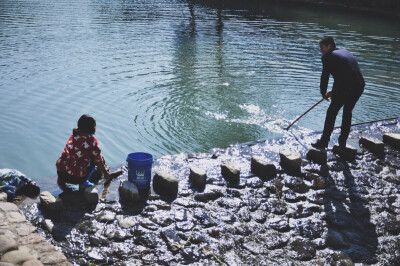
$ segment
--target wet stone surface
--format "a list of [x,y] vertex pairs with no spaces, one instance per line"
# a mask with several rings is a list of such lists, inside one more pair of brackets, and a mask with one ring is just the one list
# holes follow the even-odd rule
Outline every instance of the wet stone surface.
[[[39,232],[60,248],[71,262],[77,265],[101,264],[114,265],[132,265],[149,264],[172,265],[190,264],[267,265],[352,265],[358,263],[377,265],[400,265],[400,174],[399,169],[400,151],[385,145],[385,156],[377,156],[358,146],[358,137],[364,136],[382,139],[383,133],[400,132],[399,122],[388,125],[375,124],[364,127],[353,128],[348,143],[357,148],[356,160],[348,162],[328,149],[327,165],[319,165],[306,160],[307,147],[317,139],[318,135],[302,133],[301,144],[289,133],[280,139],[233,146],[223,149],[214,149],[207,153],[181,154],[159,158],[153,164],[153,174],[159,170],[166,170],[179,179],[177,198],[166,199],[151,191],[149,196],[136,203],[121,202],[118,195],[118,183],[127,178],[126,170],[119,180],[114,180],[109,187],[99,187],[100,199],[96,207],[86,206],[79,194],[65,198],[63,209],[57,213],[50,213],[30,205],[22,206],[26,216],[37,227]],[[276,176],[265,180],[251,173],[251,159],[253,155],[266,158],[276,166]],[[302,168],[300,173],[289,173],[279,165],[279,154],[280,150],[291,150],[302,154]],[[204,190],[193,187],[189,178],[191,165],[201,166],[208,175]],[[221,162],[232,162],[240,172],[240,182],[234,183],[227,181],[221,174]],[[333,140],[337,139],[338,131],[334,131]]]

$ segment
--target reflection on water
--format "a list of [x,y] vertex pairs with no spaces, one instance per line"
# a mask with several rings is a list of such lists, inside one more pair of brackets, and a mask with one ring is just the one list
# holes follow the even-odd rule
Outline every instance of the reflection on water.
[[[237,4],[213,6],[197,4],[190,1],[123,1],[95,0],[50,1],[4,0],[0,2],[0,121],[0,168],[16,168],[36,180],[55,175],[55,162],[81,113],[89,113],[97,118],[98,130],[97,135],[108,163],[114,168],[123,164],[128,153],[136,151],[147,151],[158,157],[162,155],[205,150],[259,139],[274,138],[283,134],[283,128],[319,100],[319,78],[321,66],[317,42],[324,35],[334,35],[339,46],[348,49],[356,55],[367,83],[366,91],[354,111],[354,123],[399,115],[400,55],[400,33],[398,24],[380,19],[340,12],[274,5],[265,3],[248,8]],[[303,132],[320,131],[328,103],[323,103],[305,116],[291,129]]]

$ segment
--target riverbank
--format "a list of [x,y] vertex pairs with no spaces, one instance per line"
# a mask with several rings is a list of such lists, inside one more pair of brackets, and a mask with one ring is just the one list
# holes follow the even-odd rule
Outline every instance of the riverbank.
[[366,14],[384,18],[400,19],[400,2],[395,0],[380,1],[376,0],[359,1],[357,0],[285,0],[281,1],[273,0],[262,1],[264,0],[239,1],[213,0],[215,1],[203,0],[195,0],[190,2],[209,4],[215,6],[222,6],[227,7],[232,6],[242,5],[246,8],[254,10],[260,9],[260,7],[265,8],[270,3],[280,3],[285,2],[290,4],[321,8],[326,9],[349,11],[356,13]]
[[[309,145],[318,137],[313,133],[288,132],[281,139],[230,146],[201,153],[165,156],[156,160],[153,166],[153,173],[163,170],[169,172],[179,180],[178,197],[170,201],[152,192],[149,198],[138,203],[122,202],[118,193],[119,182],[127,178],[126,172],[108,187],[99,186],[100,200],[96,206],[90,206],[77,196],[58,195],[65,203],[59,213],[42,213],[37,204],[21,206],[26,216],[49,241],[60,247],[71,263],[80,265],[97,264],[125,265],[130,264],[170,264],[215,263],[232,265],[239,264],[263,264],[274,265],[291,263],[305,265],[322,265],[327,262],[341,264],[366,263],[372,265],[397,265],[400,261],[400,166],[400,152],[392,147],[385,145],[385,156],[378,156],[358,146],[360,136],[381,139],[384,133],[400,133],[400,124],[398,120],[354,127],[348,143],[358,149],[354,160],[347,161],[328,150],[327,164],[319,165],[306,159]],[[269,180],[262,179],[251,172],[250,162],[253,155],[261,156],[272,162],[276,167],[277,175]],[[301,173],[294,173],[281,168],[279,153],[282,149],[301,153]],[[204,191],[194,188],[188,178],[190,166],[202,169],[208,174]],[[220,175],[222,162],[232,162],[240,171],[240,182],[233,184]],[[332,138],[337,139],[337,129]]]
[[396,19],[400,19],[400,5],[399,1],[393,0],[380,1],[376,0],[368,0],[364,1],[352,0],[285,0],[293,3],[303,3],[309,5],[322,7],[327,8],[332,8],[344,10],[350,10],[356,12],[378,16],[387,18],[390,17]]

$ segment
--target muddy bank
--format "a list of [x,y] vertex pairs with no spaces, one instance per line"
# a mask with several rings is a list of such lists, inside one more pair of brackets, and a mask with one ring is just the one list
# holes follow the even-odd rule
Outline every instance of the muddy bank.
[[[357,146],[360,136],[374,137],[381,140],[383,133],[400,132],[400,124],[397,120],[354,127],[348,143],[358,149],[355,161],[346,161],[328,150],[328,164],[320,166],[305,159],[309,146],[318,136],[313,133],[301,133],[294,131],[285,134],[281,139],[256,142],[216,149],[203,153],[173,155],[160,158],[153,164],[153,173],[165,169],[179,179],[178,197],[172,200],[165,199],[152,192],[148,199],[135,204],[120,201],[118,193],[119,182],[127,178],[126,172],[108,187],[99,186],[100,200],[96,206],[88,206],[79,193],[58,196],[65,202],[58,213],[43,213],[37,203],[21,205],[25,214],[43,236],[60,248],[71,262],[77,265],[100,264],[126,265],[131,264],[219,264],[276,265],[281,264],[312,265],[365,263],[375,265],[399,265],[400,258],[400,151],[385,145],[385,156],[377,156]],[[274,178],[261,179],[250,172],[250,160],[253,155],[262,156],[275,164],[278,173]],[[294,174],[281,169],[279,153],[282,149],[299,152],[302,156],[301,173]],[[224,162],[233,162],[240,170],[240,183],[230,184],[222,177],[220,164]],[[189,170],[192,166],[205,170],[207,174],[206,188],[201,191],[194,188],[189,180]],[[332,139],[337,140],[337,130]]]

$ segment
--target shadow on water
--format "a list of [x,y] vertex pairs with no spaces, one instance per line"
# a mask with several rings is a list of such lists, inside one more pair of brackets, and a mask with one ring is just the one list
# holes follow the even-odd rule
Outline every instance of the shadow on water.
[[324,204],[328,229],[326,240],[326,246],[341,253],[338,257],[332,259],[346,259],[347,255],[354,263],[376,263],[376,253],[378,245],[378,240],[376,231],[376,227],[371,221],[371,214],[366,201],[358,192],[360,188],[356,183],[348,163],[341,158],[336,162],[339,172],[329,171],[325,165],[321,169],[328,185],[325,191],[325,195]]

